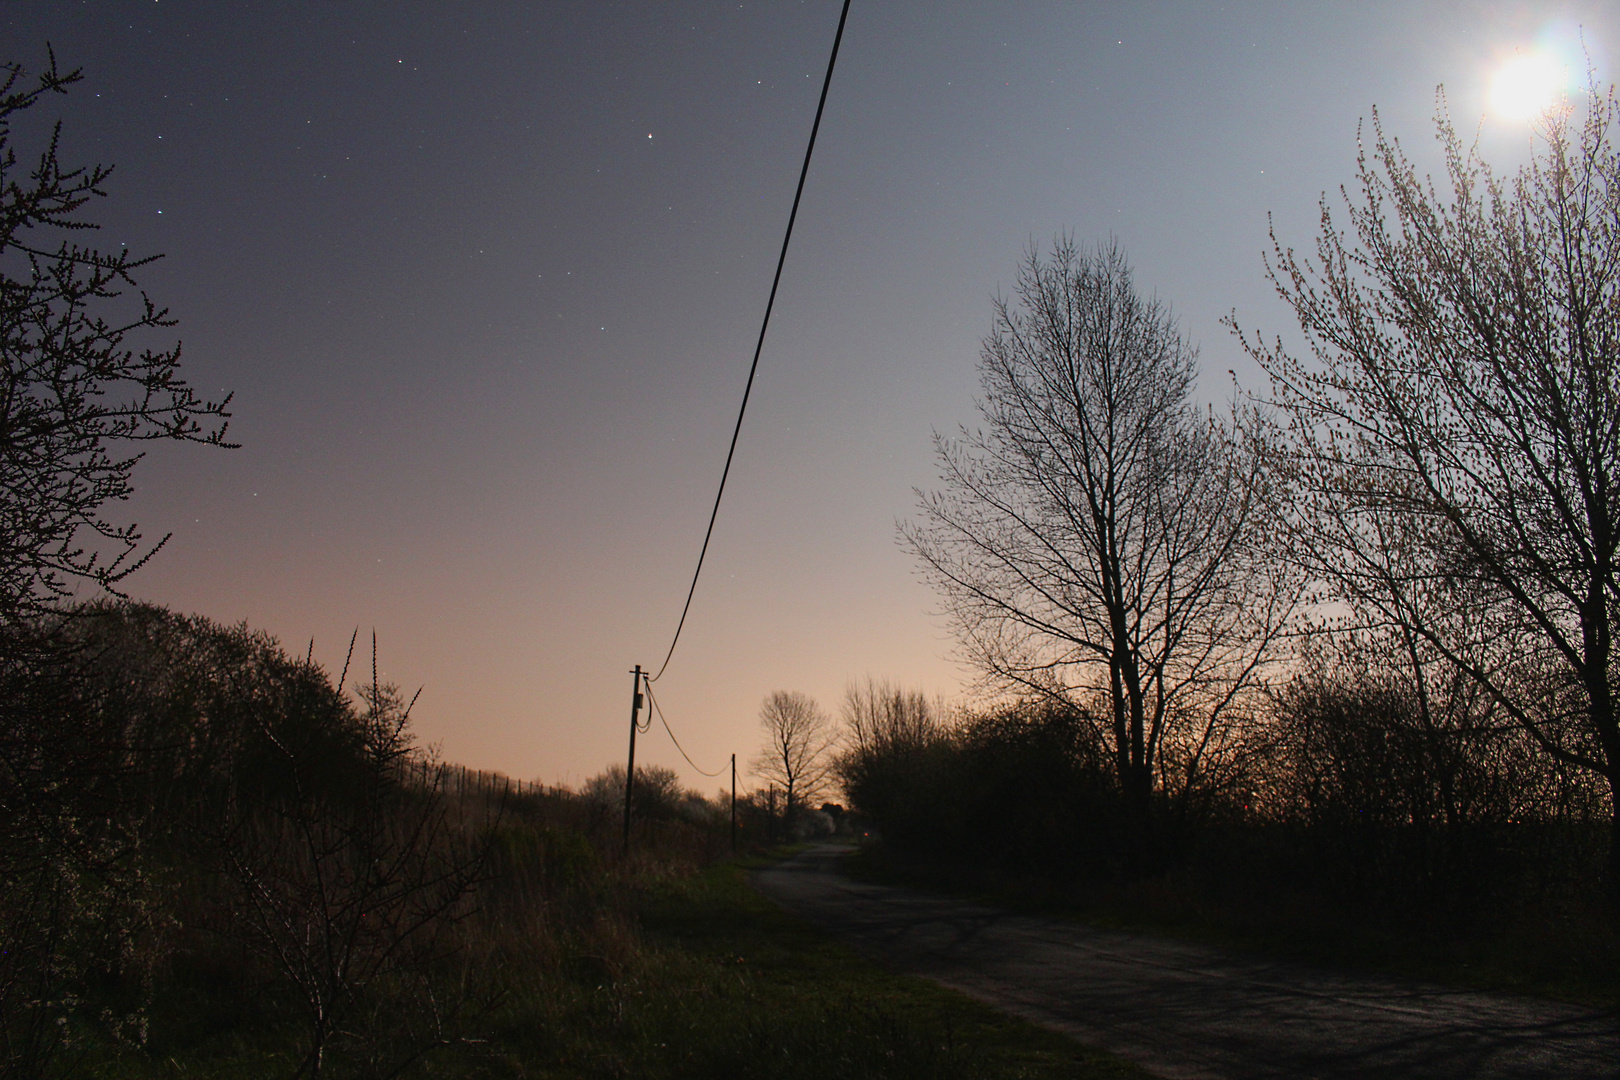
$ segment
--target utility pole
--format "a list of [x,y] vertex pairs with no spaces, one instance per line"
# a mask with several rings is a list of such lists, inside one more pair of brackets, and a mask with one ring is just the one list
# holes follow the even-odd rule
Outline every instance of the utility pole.
[[633,687],[632,708],[629,738],[629,746],[623,812],[623,853],[628,854],[630,847],[631,811],[633,791],[635,745],[639,714],[643,699],[641,691],[642,670],[637,663],[633,673]]
[[731,846],[732,853],[735,854],[737,849],[737,823],[736,800],[736,770],[735,753],[731,753],[731,802],[730,806]]

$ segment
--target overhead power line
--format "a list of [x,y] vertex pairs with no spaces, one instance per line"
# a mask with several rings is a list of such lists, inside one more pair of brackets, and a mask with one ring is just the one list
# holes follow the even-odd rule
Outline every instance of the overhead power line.
[[[717,777],[723,772],[724,768],[712,772],[704,770],[696,765],[678,741],[663,714],[655,696],[653,695],[650,677],[646,681],[647,694],[652,706],[652,711],[655,712],[675,746],[682,756],[694,770],[707,777]],[[650,728],[650,716],[647,724]]]
[[759,362],[774,303],[825,105],[851,1],[844,1],[806,151],[746,385],[708,525],[687,597],[671,643],[657,674],[650,677],[649,684],[662,676],[674,652],[691,606],[715,524]]

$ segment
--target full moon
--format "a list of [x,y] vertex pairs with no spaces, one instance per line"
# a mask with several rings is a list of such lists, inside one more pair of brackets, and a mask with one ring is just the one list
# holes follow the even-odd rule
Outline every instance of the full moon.
[[1488,98],[1491,110],[1501,117],[1511,121],[1526,121],[1542,115],[1556,104],[1566,85],[1566,73],[1564,67],[1545,53],[1516,54],[1499,68],[1490,83]]

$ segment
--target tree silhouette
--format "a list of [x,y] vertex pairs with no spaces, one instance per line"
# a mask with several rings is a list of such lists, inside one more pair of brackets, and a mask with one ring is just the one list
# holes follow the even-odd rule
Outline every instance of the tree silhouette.
[[36,614],[69,595],[73,581],[87,579],[109,589],[140,567],[168,538],[145,546],[135,525],[116,525],[101,516],[102,508],[131,494],[131,474],[142,455],[128,445],[164,439],[224,446],[230,396],[216,402],[203,400],[179,374],[180,348],[135,350],[131,338],[175,323],[136,284],[134,272],[158,256],[139,258],[124,250],[106,255],[73,239],[96,226],[81,216],[87,202],[104,194],[111,166],[64,167],[58,157],[60,122],[27,171],[21,169],[11,130],[15,117],[80,80],[81,72],[59,73],[53,53],[47,69],[29,84],[22,67],[11,62],[0,85],[0,401],[0,619],[7,623]]
[[814,700],[802,693],[778,691],[767,697],[761,708],[760,725],[766,736],[766,742],[752,762],[753,774],[782,787],[785,795],[784,820],[791,820],[797,808],[808,804],[821,794],[832,774],[832,752],[835,740],[831,725]]
[[[1356,186],[1344,194],[1348,229],[1337,223],[1325,197],[1314,260],[1274,240],[1269,275],[1299,321],[1308,353],[1245,335],[1244,344],[1269,374],[1281,421],[1269,431],[1280,483],[1277,519],[1299,564],[1366,621],[1408,629],[1416,641],[1473,680],[1553,758],[1605,776],[1620,816],[1620,725],[1615,694],[1615,630],[1620,624],[1620,159],[1614,142],[1617,97],[1594,86],[1582,121],[1566,107],[1543,118],[1531,161],[1510,182],[1498,178],[1441,113],[1436,130],[1447,168],[1443,184],[1421,177],[1373,113],[1373,147],[1359,156]],[[1620,833],[1614,829],[1610,881],[1620,889]]]
[[921,520],[901,527],[904,538],[943,599],[966,655],[996,687],[1037,695],[1093,718],[1110,748],[1120,788],[1139,823],[1145,819],[1155,783],[1167,779],[1164,749],[1173,745],[1180,790],[1195,783],[1206,754],[1221,743],[1230,709],[1264,660],[1290,602],[1254,551],[1251,462],[1235,451],[1226,428],[1190,402],[1197,358],[1165,304],[1140,295],[1118,244],[1087,251],[1061,236],[1047,260],[1032,249],[1019,270],[1015,300],[999,299],[980,362],[984,429],[935,438],[944,490],[920,496]]

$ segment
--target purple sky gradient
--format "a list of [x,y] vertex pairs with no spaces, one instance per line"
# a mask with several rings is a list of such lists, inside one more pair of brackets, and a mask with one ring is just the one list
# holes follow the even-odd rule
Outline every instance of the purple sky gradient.
[[[245,620],[337,668],[352,630],[378,631],[384,676],[422,693],[418,731],[452,760],[533,780],[578,782],[624,755],[629,667],[659,663],[680,610],[735,416],[838,10],[838,3],[229,3],[218,0],[10,0],[0,12],[8,59],[38,69],[47,43],[86,80],[34,121],[63,118],[66,161],[114,163],[99,243],[167,254],[141,281],[179,320],[189,377],[204,390],[235,389],[237,452],[159,446],[137,475],[138,497],[114,513],[174,540],[132,584],[136,595],[229,623]],[[1289,320],[1262,277],[1268,213],[1287,242],[1311,245],[1320,194],[1353,179],[1357,125],[1377,105],[1387,128],[1429,163],[1436,84],[1494,161],[1522,159],[1528,132],[1482,116],[1489,71],[1515,48],[1584,36],[1601,78],[1610,79],[1620,20],[1606,4],[855,3],[758,380],[697,602],[659,697],[688,750],[705,769],[754,755],[758,703],[774,689],[802,690],[835,708],[847,681],[873,674],[955,699],[970,680],[894,532],[934,473],[930,433],[973,421],[978,342],[1024,248],[1067,228],[1085,243],[1118,236],[1144,288],[1170,300],[1203,350],[1201,394],[1216,404],[1261,380],[1218,321],[1234,309],[1246,327],[1286,333]],[[709,791],[656,728],[637,753]]]

